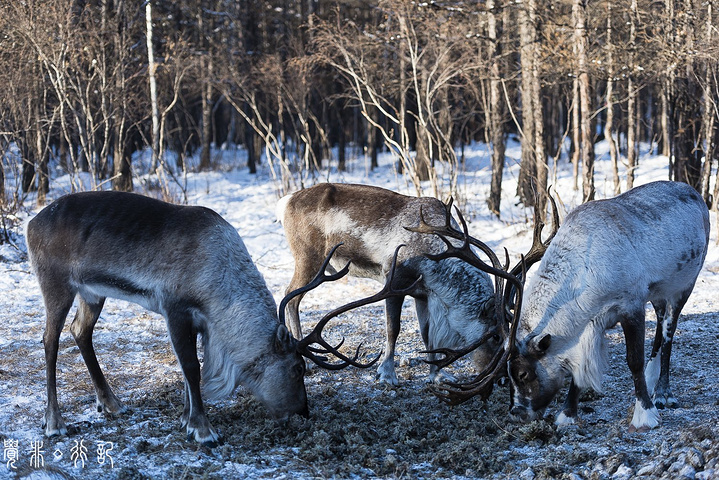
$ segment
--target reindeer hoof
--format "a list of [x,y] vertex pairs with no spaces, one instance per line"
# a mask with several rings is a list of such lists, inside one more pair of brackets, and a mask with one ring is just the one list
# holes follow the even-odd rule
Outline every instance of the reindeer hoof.
[[629,434],[637,433],[641,434],[649,432],[651,430],[650,427],[646,426],[642,426],[638,428],[633,425],[630,425],[628,431]]
[[567,427],[571,425],[575,424],[575,417],[566,415],[563,411],[556,417],[555,422],[555,424],[558,428]]
[[677,399],[671,395],[666,396],[655,396],[654,401],[655,406],[659,409],[670,408],[676,408],[680,405]]
[[640,401],[636,400],[633,417],[629,429],[629,433],[636,433],[634,432],[643,433],[649,431],[650,429],[658,427],[660,423],[660,417],[657,408],[654,406],[648,409],[643,408]]
[[441,370],[437,372],[431,372],[427,380],[427,383],[432,383],[436,384],[443,383],[450,383],[457,382],[456,377]]
[[395,373],[393,372],[384,372],[378,371],[376,378],[379,382],[393,387],[398,386],[399,382]]
[[67,434],[67,428],[62,419],[58,420],[50,421],[44,420],[42,424],[42,428],[44,429],[44,435],[47,437],[59,436],[63,436]]

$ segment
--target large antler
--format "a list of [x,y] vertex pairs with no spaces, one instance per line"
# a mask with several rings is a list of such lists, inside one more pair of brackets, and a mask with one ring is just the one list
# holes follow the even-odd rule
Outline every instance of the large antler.
[[[494,356],[487,366],[471,381],[464,383],[451,383],[435,388],[434,393],[442,400],[451,405],[456,405],[478,395],[484,400],[490,395],[494,382],[505,374],[507,361],[513,352],[521,309],[524,281],[527,269],[541,258],[558,228],[558,216],[555,201],[551,198],[553,209],[553,231],[545,242],[541,242],[541,231],[544,226],[535,209],[535,222],[533,244],[526,256],[522,256],[519,263],[510,270],[509,265],[508,254],[505,249],[506,262],[503,268],[496,255],[487,245],[469,235],[467,225],[460,211],[455,209],[462,227],[462,232],[451,226],[451,212],[448,204],[445,226],[429,226],[420,211],[420,226],[410,230],[422,233],[431,233],[437,235],[447,246],[446,251],[436,255],[427,255],[429,259],[438,260],[452,257],[458,258],[487,273],[495,275],[497,279],[495,294],[497,327],[488,331],[474,343],[462,349],[437,349],[427,353],[440,353],[444,357],[429,362],[443,368],[477,348],[497,333],[498,327],[505,336],[505,345]],[[492,266],[485,263],[471,250],[470,245],[477,247],[490,258]],[[516,292],[516,299],[512,309],[508,308],[511,298],[512,292]],[[448,238],[462,241],[460,246],[455,246]],[[506,280],[510,286],[505,293],[503,283],[500,279]],[[506,315],[510,317],[508,332],[505,323]]]
[[[351,365],[360,368],[368,368],[377,362],[381,356],[382,351],[371,361],[367,363],[358,362],[361,343],[351,358],[339,352],[339,347],[344,343],[344,339],[334,347],[322,338],[322,330],[330,320],[350,310],[394,296],[406,296],[415,292],[421,277],[416,279],[409,287],[398,289],[393,286],[397,260],[399,250],[405,245],[401,245],[396,248],[388,278],[383,288],[374,295],[341,306],[324,315],[310,333],[298,342],[297,347],[298,352],[324,369],[339,370]],[[324,282],[336,280],[346,275],[349,271],[349,263],[340,271],[332,275],[326,275],[325,271],[333,254],[343,244],[339,243],[331,250],[315,278],[305,286],[287,294],[280,304],[280,321],[284,322],[284,310],[288,302],[293,298],[315,288]],[[322,355],[331,354],[340,359],[342,363],[329,363]],[[310,346],[318,343],[322,348]]]

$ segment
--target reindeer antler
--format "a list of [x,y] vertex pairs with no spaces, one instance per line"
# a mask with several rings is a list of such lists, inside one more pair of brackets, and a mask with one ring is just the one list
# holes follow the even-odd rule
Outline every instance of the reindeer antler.
[[[336,346],[330,345],[321,335],[323,329],[328,322],[339,315],[355,308],[377,302],[384,299],[395,296],[405,296],[414,293],[421,278],[416,279],[411,285],[405,288],[398,289],[393,286],[398,254],[403,245],[399,245],[395,251],[388,278],[383,288],[373,295],[341,306],[324,315],[311,332],[297,343],[298,352],[324,369],[339,370],[351,365],[360,368],[366,368],[375,364],[381,356],[381,351],[371,362],[363,363],[357,361],[361,347],[361,343],[351,358],[339,352],[339,347],[344,343],[344,339]],[[325,260],[320,270],[313,280],[305,286],[290,293],[280,302],[280,320],[284,322],[284,308],[289,301],[296,296],[313,289],[325,282],[339,279],[349,272],[349,263],[340,271],[332,275],[326,275],[325,270],[329,264],[330,259],[341,243],[333,248]],[[340,359],[342,363],[330,363],[322,356],[317,354],[331,354]],[[318,343],[322,348],[310,346]]]
[[[533,244],[526,256],[522,256],[519,263],[510,270],[508,253],[505,248],[505,266],[501,265],[497,256],[487,245],[469,235],[467,224],[458,208],[454,207],[463,230],[458,230],[451,225],[451,203],[447,207],[447,211],[444,225],[438,227],[427,224],[420,210],[420,227],[407,229],[412,231],[435,234],[444,242],[447,248],[443,253],[426,256],[431,259],[438,260],[452,257],[460,259],[479,269],[496,277],[495,304],[497,321],[505,338],[505,346],[497,352],[487,366],[471,381],[464,383],[450,383],[434,388],[434,393],[443,401],[451,405],[456,405],[478,395],[484,400],[491,394],[493,383],[506,373],[506,364],[515,347],[516,331],[518,327],[527,269],[533,264],[540,260],[558,229],[558,213],[554,199],[550,196],[553,209],[553,231],[545,242],[541,242],[541,232],[544,226],[536,209]],[[498,332],[494,327],[472,344],[462,349],[438,349],[426,353],[442,354],[442,358],[427,362],[443,368],[479,347]],[[488,265],[473,252],[469,245],[477,247],[488,256],[492,264]],[[515,291],[517,296],[512,309],[508,306]],[[461,246],[455,246],[448,238],[462,241]],[[511,287],[505,290],[503,280],[506,280]],[[511,317],[507,331],[505,319]]]

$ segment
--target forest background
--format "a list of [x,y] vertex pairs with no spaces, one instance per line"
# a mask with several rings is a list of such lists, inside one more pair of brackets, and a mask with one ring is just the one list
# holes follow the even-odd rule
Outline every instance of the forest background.
[[[397,170],[419,195],[462,197],[457,184],[465,145],[480,141],[490,146],[492,157],[491,187],[487,207],[499,217],[506,142],[511,136],[520,140],[522,151],[517,197],[522,204],[544,206],[553,163],[563,157],[573,163],[574,183],[585,201],[594,197],[594,143],[606,139],[611,159],[615,194],[632,187],[640,143],[649,144],[650,152],[668,157],[670,179],[687,182],[698,190],[713,209],[719,183],[712,180],[712,164],[717,158],[719,99],[719,36],[715,0],[658,0],[590,1],[586,0],[456,1],[182,0],[173,2],[117,0],[27,0],[0,4],[0,205],[5,213],[17,208],[31,191],[42,206],[50,187],[49,163],[77,179],[89,177],[92,189],[104,183],[118,190],[133,190],[133,154],[151,151],[151,170],[162,184],[180,181],[189,168],[206,171],[218,167],[211,157],[212,147],[242,146],[247,152],[246,168],[254,172],[260,162],[269,162],[278,195],[315,183],[323,161],[333,160],[342,171],[349,156],[365,156],[371,169],[380,151],[390,151],[397,160]],[[199,163],[190,167],[185,160],[199,154]]]

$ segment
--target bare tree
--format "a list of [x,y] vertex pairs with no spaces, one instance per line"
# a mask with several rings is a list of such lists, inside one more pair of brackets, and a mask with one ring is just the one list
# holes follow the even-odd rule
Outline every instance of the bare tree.
[[606,45],[607,70],[606,91],[606,121],[604,129],[605,139],[609,147],[610,158],[612,170],[614,189],[615,196],[620,193],[621,189],[618,166],[618,149],[614,137],[614,110],[615,106],[614,91],[614,79],[615,71],[613,35],[612,16],[612,2],[607,2]]
[[506,109],[502,85],[502,52],[500,46],[499,36],[498,15],[494,12],[497,6],[495,0],[488,0],[487,9],[488,55],[490,59],[489,102],[489,126],[492,157],[492,172],[490,192],[487,202],[489,210],[499,217],[500,213],[501,191],[505,158],[505,121]]
[[580,123],[581,139],[580,143],[583,174],[583,201],[593,200],[595,194],[594,179],[594,144],[591,123],[592,113],[588,66],[588,44],[586,24],[587,20],[586,0],[574,0],[572,6],[572,13],[574,20],[574,40],[576,45],[577,63],[577,81],[579,96]]

